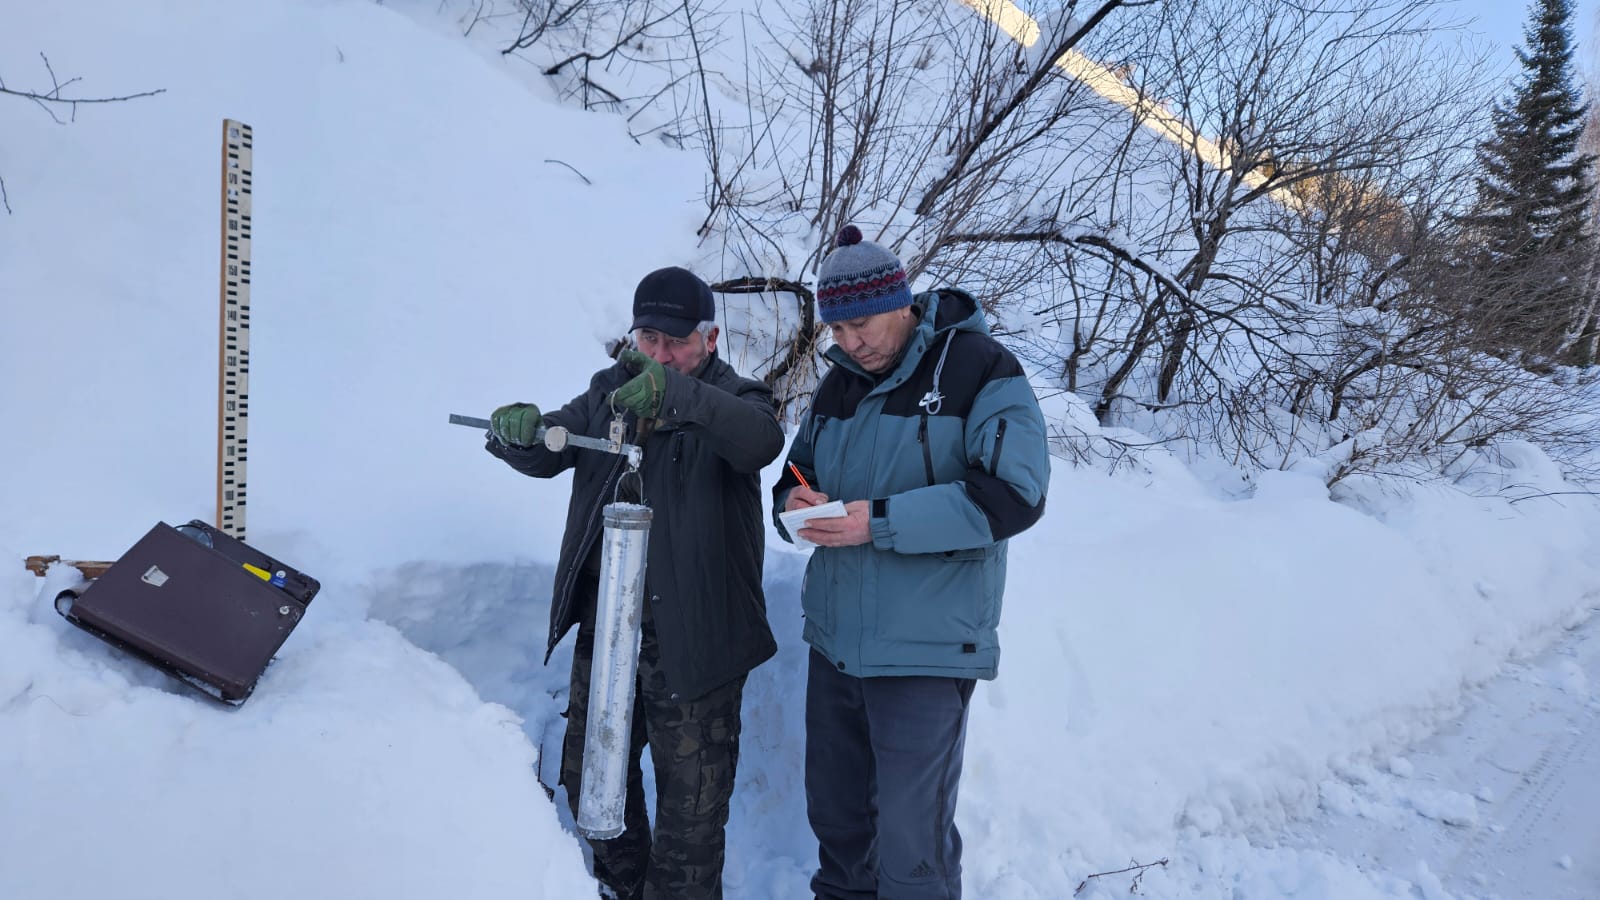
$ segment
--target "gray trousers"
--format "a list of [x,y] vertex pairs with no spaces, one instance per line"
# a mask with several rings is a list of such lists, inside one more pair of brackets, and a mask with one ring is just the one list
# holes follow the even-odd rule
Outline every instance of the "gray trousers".
[[815,897],[830,900],[901,900],[905,898],[956,900],[961,896],[961,839],[954,822],[969,703],[976,682],[971,679],[919,676],[857,678],[839,671],[814,649],[810,655],[806,703],[806,792],[808,816],[819,845],[819,868],[810,885]]

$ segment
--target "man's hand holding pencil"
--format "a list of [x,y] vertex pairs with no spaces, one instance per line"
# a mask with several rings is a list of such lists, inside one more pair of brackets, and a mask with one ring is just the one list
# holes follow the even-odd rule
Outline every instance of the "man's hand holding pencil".
[[[870,542],[869,504],[864,499],[845,503],[846,516],[810,519],[795,535],[822,547],[845,547]],[[829,502],[829,496],[814,489],[792,460],[788,465],[799,484],[790,491],[784,511],[820,505]]]
[[785,504],[785,511],[799,508],[815,506],[828,502],[830,498],[825,494],[814,490],[804,475],[794,462],[790,461],[787,466],[798,482],[798,486],[792,489]]

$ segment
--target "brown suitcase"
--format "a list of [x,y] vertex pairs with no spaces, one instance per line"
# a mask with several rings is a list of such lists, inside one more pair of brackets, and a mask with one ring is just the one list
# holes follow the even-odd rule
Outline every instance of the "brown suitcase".
[[317,581],[198,520],[176,528],[160,522],[97,579],[57,595],[56,608],[68,621],[162,669],[219,700],[236,706],[249,697],[264,669],[301,619],[320,586]]

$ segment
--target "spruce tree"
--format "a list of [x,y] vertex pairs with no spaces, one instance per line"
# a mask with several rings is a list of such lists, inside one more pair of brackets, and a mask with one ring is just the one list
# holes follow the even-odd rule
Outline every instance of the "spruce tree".
[[1593,229],[1594,157],[1579,151],[1587,110],[1575,82],[1571,34],[1572,0],[1535,0],[1524,32],[1525,46],[1516,51],[1521,67],[1510,101],[1497,104],[1492,115],[1493,133],[1478,149],[1477,208],[1467,221],[1476,247],[1474,299],[1488,339],[1499,345],[1539,354],[1566,352],[1578,345],[1578,332],[1589,327],[1588,299],[1595,248]]

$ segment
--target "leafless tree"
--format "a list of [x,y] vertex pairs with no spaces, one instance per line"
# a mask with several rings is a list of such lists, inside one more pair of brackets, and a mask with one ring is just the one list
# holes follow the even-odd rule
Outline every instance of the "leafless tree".
[[[815,0],[803,8],[785,4],[764,8],[753,17],[757,39],[741,91],[756,114],[736,128],[721,127],[722,173],[705,229],[740,245],[734,254],[755,272],[777,271],[799,281],[814,269],[839,227],[852,220],[902,256],[913,279],[924,272],[960,281],[982,262],[986,302],[995,307],[1009,295],[1049,276],[1051,260],[1048,250],[1014,236],[1059,226],[1107,175],[1099,165],[1077,168],[1072,150],[1096,147],[1104,124],[1127,130],[1127,118],[1054,63],[1096,33],[1116,31],[1113,13],[1127,2],[1067,3],[1031,50],[970,9],[937,0]],[[1009,254],[1012,265],[990,266],[984,252]],[[796,342],[814,342],[815,334],[795,334]],[[791,256],[797,241],[808,249]]]
[[[523,14],[522,21],[516,38],[502,50],[502,54],[511,54],[534,46],[554,29],[560,29],[571,21],[590,4],[590,0],[518,0]],[[473,25],[482,18],[481,8],[474,13]]]
[[[760,298],[745,361],[790,400],[808,393],[821,337],[807,281],[840,226],[852,221],[900,254],[912,276],[963,284],[981,297],[993,327],[1033,368],[1088,401],[1097,419],[1259,468],[1320,454],[1333,482],[1361,471],[1444,467],[1505,437],[1530,437],[1550,447],[1581,448],[1587,439],[1572,409],[1577,385],[1481,351],[1460,259],[1463,236],[1451,227],[1490,92],[1470,59],[1453,62],[1434,45],[1445,0],[1067,0],[1025,45],[972,9],[938,0],[826,0],[771,4],[733,20],[682,2],[523,0],[524,33],[509,50],[532,55],[588,105],[596,95],[648,132],[704,152],[707,176],[701,237],[723,248],[723,292]],[[742,77],[714,69],[711,49],[730,39],[745,49]],[[1103,435],[1083,444],[1083,453],[1124,460],[1138,455],[1132,444],[1106,450]]]
[[[1426,49],[1416,37],[1431,4],[1402,0],[1322,0],[1292,4],[1271,0],[1202,0],[1167,6],[1149,18],[1165,52],[1153,54],[1141,77],[1144,93],[1165,99],[1172,113],[1192,128],[1180,139],[1186,152],[1175,158],[1177,198],[1165,230],[1144,236],[1144,245],[1182,250],[1178,265],[1170,266],[1176,286],[1161,298],[1168,308],[1151,317],[1135,346],[1140,354],[1159,353],[1153,399],[1165,404],[1192,359],[1198,342],[1221,323],[1240,328],[1242,311],[1275,307],[1269,331],[1306,298],[1286,285],[1298,268],[1283,261],[1277,236],[1291,220],[1284,210],[1302,205],[1306,186],[1318,181],[1349,180],[1376,169],[1400,170],[1460,124],[1461,83],[1426,71]],[[1123,362],[1103,387],[1103,400],[1120,393],[1138,365]],[[1221,137],[1211,144],[1201,137],[1201,129]]]
[[1472,349],[1473,320],[1454,300],[1462,291],[1448,213],[1458,209],[1484,89],[1466,62],[1443,68],[1428,44],[1431,4],[1386,0],[1286,3],[1279,0],[1199,1],[1137,10],[1155,46],[1132,77],[1142,119],[1176,139],[1176,147],[1120,157],[1126,167],[1115,176],[1145,202],[1137,214],[1112,219],[1104,202],[1090,221],[1029,235],[1062,251],[1055,287],[1030,312],[1054,321],[1064,384],[1093,396],[1101,422],[1139,425],[1153,434],[1188,437],[1198,447],[1250,466],[1270,466],[1336,446],[1330,479],[1374,467],[1426,460],[1442,467],[1454,453],[1503,437],[1540,437],[1571,449],[1583,440],[1567,423],[1576,395]]
[[[481,22],[516,16],[516,31],[500,52],[529,60],[567,96],[576,100],[585,108],[620,113],[632,124],[635,139],[653,133],[683,145],[683,127],[694,121],[704,90],[702,66],[706,49],[719,43],[720,15],[697,0],[476,0],[477,5],[462,15],[469,31]],[[653,123],[639,128],[635,120]]]

